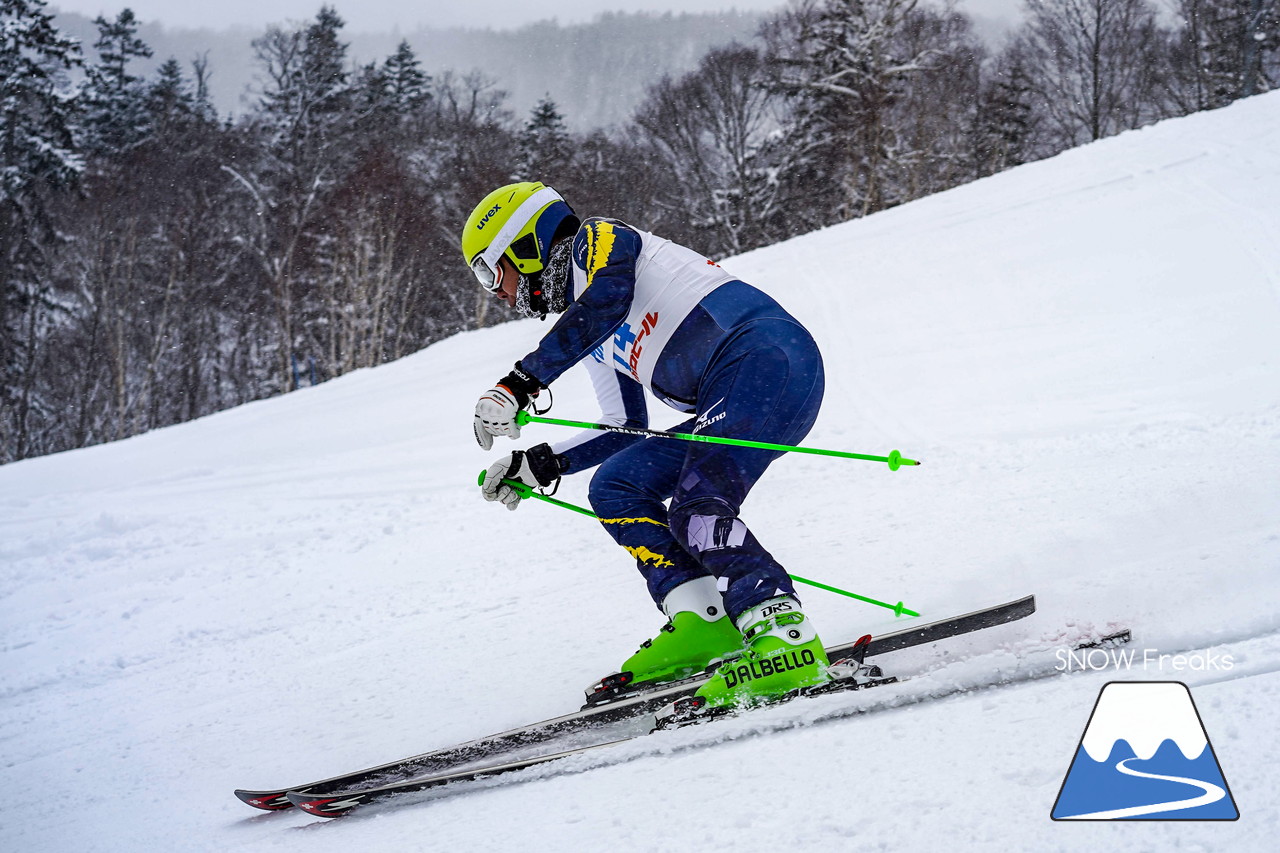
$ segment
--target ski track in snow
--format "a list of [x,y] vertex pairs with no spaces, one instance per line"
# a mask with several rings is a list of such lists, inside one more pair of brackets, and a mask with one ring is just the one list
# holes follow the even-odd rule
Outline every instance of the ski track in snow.
[[[736,274],[775,293],[817,336],[828,368],[827,401],[807,444],[883,455],[894,447],[925,464],[891,474],[884,465],[797,456],[776,462],[743,509],[755,534],[797,574],[918,609],[927,620],[1036,592],[1040,611],[1026,621],[885,657],[883,665],[921,678],[859,694],[825,697],[653,737],[488,782],[454,786],[326,823],[299,813],[257,814],[233,798],[231,789],[301,783],[558,715],[661,624],[628,557],[588,520],[538,504],[510,514],[477,498],[475,476],[496,455],[566,434],[548,426],[484,455],[469,436],[473,400],[547,329],[531,321],[461,334],[395,363],[133,439],[0,467],[0,772],[9,792],[0,808],[0,849],[20,851],[549,849],[669,850],[678,847],[829,850],[1272,850],[1280,825],[1274,792],[1280,789],[1280,488],[1280,207],[1280,92],[1093,144],[905,206],[721,262]],[[1100,687],[1111,679],[1182,680],[1190,686],[1242,818],[1234,822],[1056,823],[1048,817]],[[1133,650],[1231,658],[1231,668],[1174,670],[1142,665],[1056,675],[1046,650],[1118,624],[1134,629]],[[805,607],[829,642],[892,629],[892,614],[811,590]],[[587,380],[573,370],[556,384],[557,417],[590,419],[595,412]],[[568,477],[558,497],[585,504],[587,479]],[[679,421],[653,404],[654,427]]]

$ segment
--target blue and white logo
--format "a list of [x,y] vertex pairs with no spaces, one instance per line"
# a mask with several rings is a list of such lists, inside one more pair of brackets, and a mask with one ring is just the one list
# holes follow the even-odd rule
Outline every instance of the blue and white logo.
[[1103,687],[1050,816],[1056,820],[1235,820],[1239,814],[1188,688],[1182,682],[1111,682]]

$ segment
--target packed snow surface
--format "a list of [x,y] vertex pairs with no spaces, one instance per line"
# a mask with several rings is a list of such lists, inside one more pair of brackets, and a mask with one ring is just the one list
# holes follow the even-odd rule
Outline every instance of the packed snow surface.
[[[393,364],[133,439],[0,467],[0,742],[3,748],[0,849],[15,851],[669,850],[673,849],[802,850],[1273,850],[1280,824],[1280,276],[1280,92],[1122,135],[858,221],[723,261],[728,270],[776,294],[819,338],[830,378],[822,415],[806,444],[882,455],[895,448],[925,464],[891,473],[885,465],[796,454],[778,461],[751,495],[743,517],[792,572],[941,617],[1035,592],[1040,612],[1023,622],[882,658],[888,670],[923,676],[893,687],[799,702],[712,725],[652,736],[594,756],[325,822],[297,812],[257,813],[233,798],[231,790],[299,784],[576,709],[583,686],[613,668],[661,623],[628,556],[587,518],[539,503],[511,513],[479,499],[475,476],[498,452],[564,437],[562,427],[529,427],[520,443],[479,452],[469,428],[474,400],[547,330],[531,320],[459,335]],[[1242,816],[1236,823],[1054,823],[1048,816],[1102,684],[1112,679],[1186,681]],[[894,628],[891,612],[810,590],[804,604],[828,642]],[[1086,632],[1121,625],[1135,632],[1130,664],[1057,674],[1055,652]],[[556,416],[590,420],[596,413],[586,378],[575,370],[555,385]],[[558,497],[585,504],[587,476],[566,479]],[[953,697],[910,704],[909,697],[959,687]],[[985,687],[1035,671],[1046,678]]]

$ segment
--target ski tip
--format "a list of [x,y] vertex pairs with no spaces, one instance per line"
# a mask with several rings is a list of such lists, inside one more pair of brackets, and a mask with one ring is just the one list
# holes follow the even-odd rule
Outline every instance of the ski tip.
[[318,796],[312,793],[291,791],[286,795],[291,804],[311,815],[328,818],[338,817],[346,813],[362,802],[363,798],[357,794],[350,794],[334,796]]
[[289,800],[284,791],[253,791],[238,789],[234,791],[236,797],[246,804],[256,808],[268,811],[278,811],[292,808],[293,804]]

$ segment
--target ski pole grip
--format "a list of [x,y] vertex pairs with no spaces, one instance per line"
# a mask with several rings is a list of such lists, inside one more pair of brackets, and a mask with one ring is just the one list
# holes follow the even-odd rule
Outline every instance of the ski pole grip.
[[[535,496],[531,487],[519,481],[511,479],[504,479],[503,482],[514,490],[523,499],[531,496]],[[477,481],[477,485],[483,486],[487,474],[487,470],[481,470]]]

